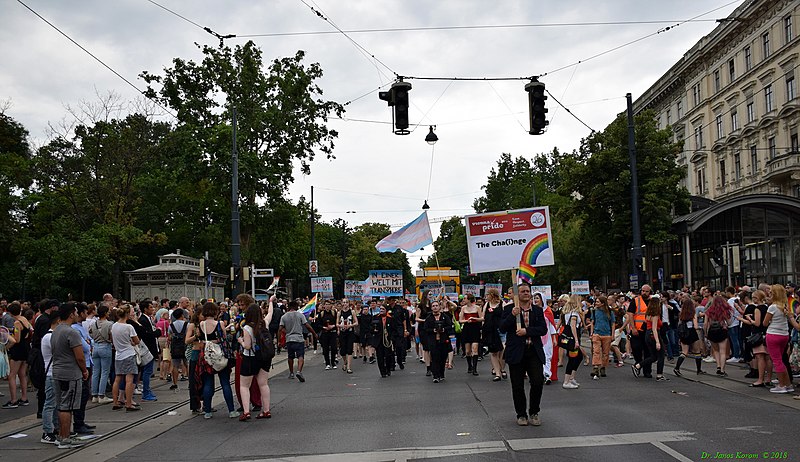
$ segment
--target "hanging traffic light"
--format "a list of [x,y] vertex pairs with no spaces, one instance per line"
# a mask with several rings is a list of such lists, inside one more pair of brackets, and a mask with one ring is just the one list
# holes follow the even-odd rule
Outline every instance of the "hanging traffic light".
[[400,81],[394,83],[388,92],[379,92],[379,99],[387,101],[388,106],[393,107],[393,111],[394,133],[400,135],[406,135],[410,133],[408,129],[409,125],[409,98],[408,93],[412,87],[411,83]]
[[545,84],[539,81],[534,77],[529,83],[525,85],[525,89],[528,93],[529,97],[529,108],[530,128],[529,133],[532,135],[538,135],[542,134],[549,123],[546,119],[546,114],[548,110],[545,106],[545,100],[548,98],[545,95]]

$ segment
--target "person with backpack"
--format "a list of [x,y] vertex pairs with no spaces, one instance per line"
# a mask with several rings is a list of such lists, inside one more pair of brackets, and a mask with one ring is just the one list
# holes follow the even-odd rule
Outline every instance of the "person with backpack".
[[185,319],[185,313],[183,309],[178,308],[173,311],[173,320],[167,329],[167,348],[169,351],[171,359],[171,374],[172,384],[169,389],[175,392],[178,388],[178,383],[179,370],[188,370],[188,365],[186,359],[186,344],[185,340],[188,323]]
[[254,303],[246,309],[242,326],[242,335],[237,339],[242,349],[242,356],[240,376],[239,396],[242,402],[243,411],[239,416],[239,421],[246,421],[251,418],[250,407],[250,390],[254,377],[259,388],[261,404],[261,411],[255,419],[271,418],[270,405],[270,390],[268,382],[269,376],[268,372],[271,367],[275,352],[273,342],[259,306]]
[[37,418],[42,418],[43,407],[46,399],[45,390],[45,380],[46,376],[45,369],[46,365],[42,356],[41,341],[50,329],[51,323],[51,318],[58,317],[54,312],[60,305],[57,299],[45,299],[40,302],[39,307],[40,314],[34,322],[32,343],[28,358],[28,364],[30,368],[29,375],[33,384],[37,389]]

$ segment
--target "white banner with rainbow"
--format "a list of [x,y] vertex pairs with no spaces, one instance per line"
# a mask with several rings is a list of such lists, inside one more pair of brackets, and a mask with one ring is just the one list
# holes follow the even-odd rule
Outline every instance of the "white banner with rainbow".
[[549,266],[554,264],[552,238],[548,207],[535,207],[535,208],[470,215],[465,217],[470,268],[473,273],[482,273],[520,268],[522,263],[529,267]]

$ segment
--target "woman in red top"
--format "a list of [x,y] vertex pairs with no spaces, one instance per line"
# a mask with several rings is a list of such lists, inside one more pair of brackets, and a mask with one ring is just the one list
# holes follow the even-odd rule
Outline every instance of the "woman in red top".
[[[645,343],[647,355],[640,364],[632,366],[633,372],[636,377],[640,376],[643,366],[649,366],[653,363],[657,363],[656,376],[656,381],[666,381],[670,380],[663,375],[664,363],[664,348],[666,341],[660,336],[662,321],[662,305],[660,297],[654,295],[648,303],[647,309],[645,313],[646,321]],[[644,375],[647,379],[652,377]]]

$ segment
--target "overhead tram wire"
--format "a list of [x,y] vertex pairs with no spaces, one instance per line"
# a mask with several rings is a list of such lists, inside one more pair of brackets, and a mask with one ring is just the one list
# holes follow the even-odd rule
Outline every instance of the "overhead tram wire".
[[95,60],[122,80],[128,85],[136,90],[140,94],[160,107],[168,114],[177,120],[177,115],[159,101],[150,97],[129,80],[107,64],[75,40],[68,35],[21,0],[16,1],[55,30]]
[[194,21],[193,21],[178,13],[152,0],[146,0],[150,3],[172,14],[193,25],[203,30],[206,30],[206,27],[203,26]]
[[[612,48],[571,64],[564,66],[558,68],[540,75],[539,78],[568,68],[574,65],[581,64],[620,49],[651,37],[671,30],[683,24],[690,22],[711,21],[698,19],[704,16],[734,4],[739,3],[740,0],[734,0],[726,4],[703,13],[686,20],[676,22],[676,24],[672,26],[668,26],[657,31],[634,40]],[[714,19],[715,23],[718,20]]]
[[566,111],[579,122],[587,128],[593,133],[597,132],[589,126],[568,108],[562,104],[559,100],[555,98],[549,90],[545,89],[545,90],[550,97],[562,108]]
[[394,70],[373,54],[367,50],[344,31],[319,10],[310,5],[304,0],[299,0],[315,14],[333,27],[344,36],[355,46],[364,53],[366,54],[380,64],[390,72],[396,76],[399,75]]
[[[242,34],[236,37],[243,38],[276,37],[322,35],[336,34],[342,32],[350,34],[369,33],[439,31],[494,29],[531,28],[564,27],[601,26],[628,25],[669,24],[680,22],[681,20],[646,20],[642,21],[617,21],[595,22],[557,23],[504,24],[492,25],[441,26],[415,27],[355,29],[336,31],[307,31],[287,32]],[[715,22],[717,19],[693,19],[685,22]]]

